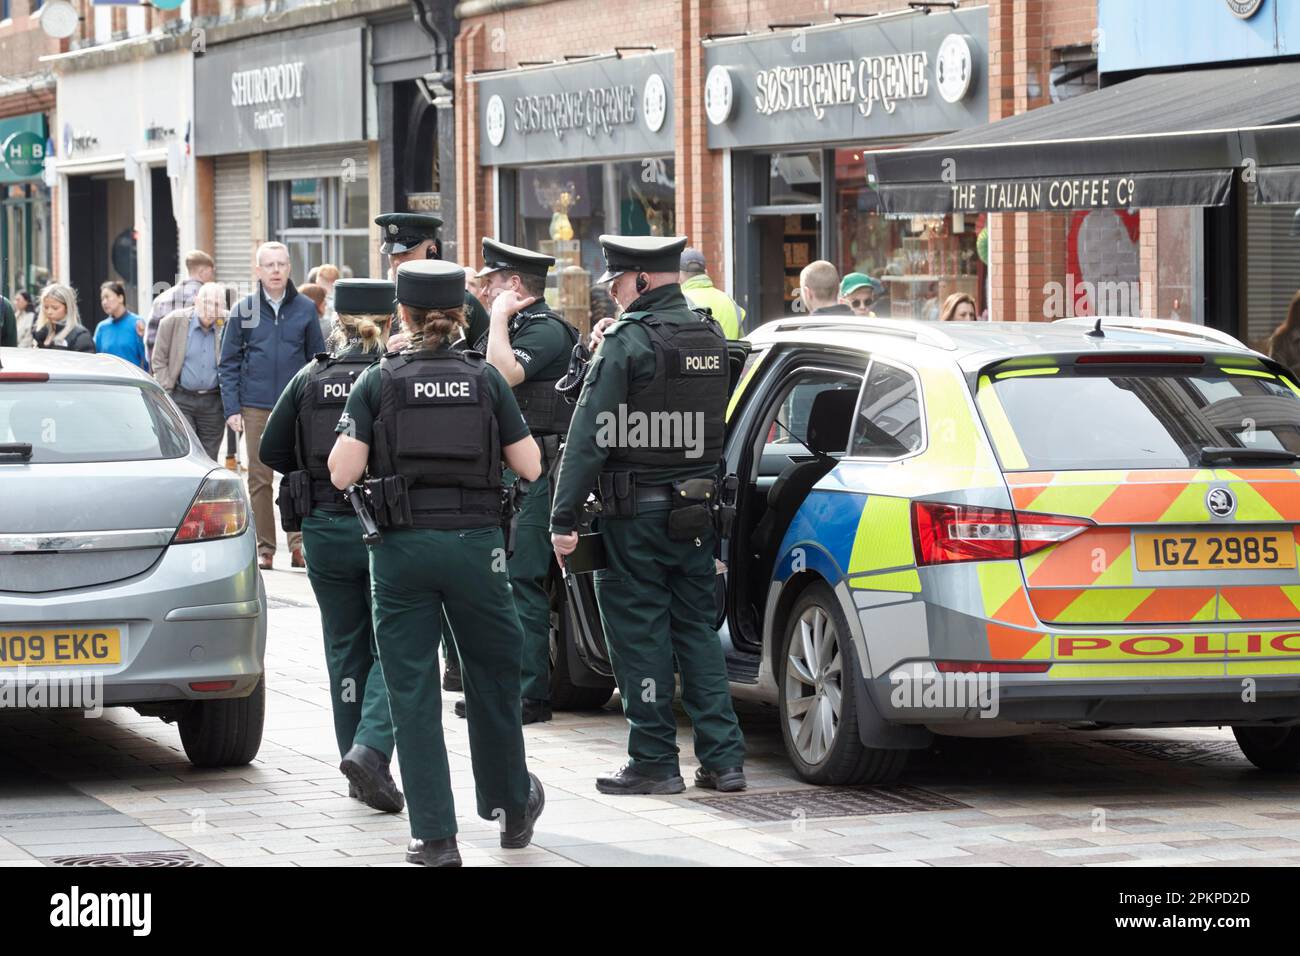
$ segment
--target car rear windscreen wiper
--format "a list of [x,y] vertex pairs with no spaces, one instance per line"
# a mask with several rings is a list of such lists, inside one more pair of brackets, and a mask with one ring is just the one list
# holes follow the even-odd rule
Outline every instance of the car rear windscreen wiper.
[[1300,454],[1285,449],[1232,447],[1205,447],[1200,450],[1200,463],[1205,464],[1218,461],[1283,461],[1287,462],[1300,461]]
[[32,457],[33,447],[30,443],[16,442],[9,443],[0,443],[0,461],[16,458],[27,462]]

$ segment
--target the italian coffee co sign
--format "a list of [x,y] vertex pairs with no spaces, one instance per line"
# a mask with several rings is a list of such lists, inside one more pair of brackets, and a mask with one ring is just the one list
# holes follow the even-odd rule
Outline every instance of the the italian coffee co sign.
[[706,53],[707,69],[703,92],[711,148],[770,146],[780,144],[866,139],[944,132],[987,122],[987,7],[965,11],[899,17],[882,23],[858,22],[797,30],[760,38],[728,39],[710,42]]
[[479,85],[480,161],[485,165],[497,165],[661,154],[673,152],[672,91],[673,62],[671,53],[604,58],[559,66],[525,69],[471,79]]
[[1242,19],[1248,19],[1252,17],[1259,11],[1263,4],[1263,0],[1225,0],[1230,11],[1235,16]]

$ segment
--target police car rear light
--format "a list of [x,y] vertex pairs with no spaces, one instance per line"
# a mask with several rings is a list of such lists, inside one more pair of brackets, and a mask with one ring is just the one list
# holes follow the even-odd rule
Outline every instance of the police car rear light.
[[1110,353],[1092,354],[1080,356],[1075,360],[1075,364],[1193,364],[1202,365],[1206,362],[1202,355],[1176,353],[1168,354],[1146,354],[1138,352],[1136,353]]
[[1064,541],[1094,525],[1090,520],[1076,517],[1015,512],[1011,510],[937,502],[913,501],[912,506],[913,534],[916,559],[919,566],[968,561],[999,560],[1015,560]]
[[938,671],[945,673],[1046,673],[1051,667],[1051,662],[1037,663],[1016,663],[977,661],[936,661],[935,666]]
[[242,534],[248,528],[249,510],[240,479],[236,477],[208,477],[174,535],[173,543],[186,543],[232,537]]
[[6,372],[0,371],[0,382],[47,382],[49,378],[48,373],[40,372]]

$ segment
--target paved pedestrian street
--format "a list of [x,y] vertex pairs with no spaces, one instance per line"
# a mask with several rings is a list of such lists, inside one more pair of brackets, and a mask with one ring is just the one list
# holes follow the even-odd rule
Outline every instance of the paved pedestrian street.
[[[531,848],[501,851],[495,825],[472,816],[473,790],[465,722],[452,716],[453,695],[445,695],[445,724],[466,866],[699,865],[772,866],[1281,865],[1300,863],[1300,785],[1293,779],[1259,773],[1240,755],[1229,731],[1218,729],[1055,734],[1031,738],[942,740],[934,750],[916,757],[900,785],[882,790],[823,790],[799,782],[784,756],[774,711],[747,706],[740,714],[748,744],[749,793],[725,796],[693,789],[679,796],[607,796],[596,793],[593,777],[622,763],[626,729],[616,699],[601,713],[557,713],[553,722],[525,727],[529,763],[547,787],[547,805]],[[267,725],[261,753],[250,767],[197,771],[185,760],[176,727],[120,708],[88,721],[78,713],[0,711],[0,866],[51,866],[111,857],[120,862],[231,866],[405,866],[406,816],[375,813],[347,796],[347,783],[337,770],[317,610],[304,572],[287,570],[287,549],[265,576],[270,606]],[[695,770],[685,718],[680,715],[685,779]]]

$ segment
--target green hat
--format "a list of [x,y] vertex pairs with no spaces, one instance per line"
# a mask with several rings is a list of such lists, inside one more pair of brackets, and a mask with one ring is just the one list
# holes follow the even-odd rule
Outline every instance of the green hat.
[[681,254],[686,245],[687,237],[670,237],[601,235],[599,239],[607,264],[607,270],[595,283],[602,284],[612,280],[625,271],[654,273],[679,271]]
[[378,216],[374,221],[382,230],[380,253],[391,254],[407,252],[426,240],[435,239],[437,231],[443,224],[443,220],[433,215],[409,213],[389,213]]
[[485,236],[482,240],[482,252],[485,265],[477,274],[483,276],[498,271],[508,271],[545,277],[556,261],[554,257],[534,252],[524,248],[501,243]]
[[880,282],[876,279],[860,272],[854,272],[846,275],[841,282],[839,291],[840,297],[846,297],[855,290],[865,286],[871,288],[873,293],[879,291],[882,287]]
[[396,298],[399,303],[422,309],[448,309],[463,306],[465,298],[465,270],[454,263],[438,260],[419,260],[402,264],[397,271],[396,286]]
[[395,293],[395,286],[393,282],[382,279],[339,279],[334,285],[334,311],[340,314],[361,315],[386,315],[393,313]]

